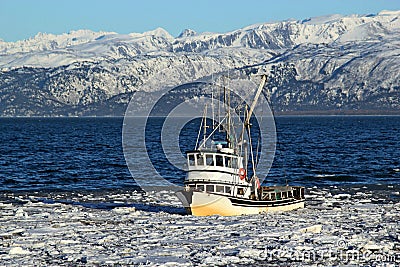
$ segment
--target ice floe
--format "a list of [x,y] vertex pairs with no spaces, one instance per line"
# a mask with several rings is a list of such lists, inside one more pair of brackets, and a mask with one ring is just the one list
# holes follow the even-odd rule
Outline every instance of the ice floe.
[[275,266],[320,265],[395,265],[400,263],[400,206],[398,198],[393,198],[392,192],[399,189],[395,187],[382,187],[380,191],[372,191],[368,188],[352,188],[342,189],[337,187],[308,189],[306,208],[294,211],[230,217],[213,216],[207,217],[196,217],[184,214],[184,210],[172,192],[164,191],[155,193],[127,192],[113,192],[109,194],[91,192],[87,193],[19,194],[4,193],[0,199],[0,266],[48,266],[69,265],[76,266],[87,265],[91,266],[120,265],[182,266],[271,265]]

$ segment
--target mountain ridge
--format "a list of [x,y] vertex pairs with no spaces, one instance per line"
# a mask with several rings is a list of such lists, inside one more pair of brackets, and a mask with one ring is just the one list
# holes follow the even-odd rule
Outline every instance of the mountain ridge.
[[254,24],[228,33],[197,33],[192,30],[184,30],[181,35],[175,38],[162,28],[142,33],[120,34],[112,32],[95,32],[88,30],[80,30],[61,35],[39,34],[27,40],[14,42],[0,42],[0,116],[48,116],[123,115],[122,111],[132,97],[140,91],[148,94],[166,87],[170,87],[231,69],[276,69],[264,93],[269,97],[277,112],[285,113],[324,112],[328,110],[338,110],[358,113],[364,110],[380,110],[384,113],[400,112],[400,75],[400,11],[383,11],[375,15],[335,15],[304,19]]

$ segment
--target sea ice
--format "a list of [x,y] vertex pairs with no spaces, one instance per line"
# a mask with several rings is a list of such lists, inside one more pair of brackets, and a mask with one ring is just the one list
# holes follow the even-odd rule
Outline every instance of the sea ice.
[[[359,265],[400,264],[400,248],[399,244],[400,232],[400,203],[393,201],[389,192],[385,201],[375,201],[367,188],[348,192],[340,188],[321,189],[314,187],[304,209],[293,211],[229,217],[214,216],[204,217],[196,217],[183,214],[181,206],[168,204],[167,198],[175,201],[173,193],[168,191],[145,195],[135,192],[117,192],[99,197],[94,193],[69,196],[60,193],[45,197],[41,196],[7,195],[0,206],[0,265],[14,266],[103,265],[160,265],[165,266],[222,265],[308,265]],[[357,254],[359,258],[348,260],[340,255]]]

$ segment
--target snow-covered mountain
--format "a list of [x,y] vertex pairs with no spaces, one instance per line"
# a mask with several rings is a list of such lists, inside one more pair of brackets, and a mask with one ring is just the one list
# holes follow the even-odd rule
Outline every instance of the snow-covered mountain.
[[4,116],[28,115],[122,115],[130,98],[180,84],[231,69],[269,69],[271,73],[269,82],[264,92],[271,100],[275,111],[290,112],[315,112],[334,111],[365,112],[369,111],[386,112],[400,112],[400,11],[383,11],[375,15],[354,15],[348,16],[334,15],[297,21],[293,20],[253,25],[227,33],[198,33],[187,28],[177,39],[161,28],[149,32],[124,35],[110,32],[94,32],[87,30],[74,31],[67,34],[57,35],[40,33],[31,39],[12,43],[0,41],[0,114]]

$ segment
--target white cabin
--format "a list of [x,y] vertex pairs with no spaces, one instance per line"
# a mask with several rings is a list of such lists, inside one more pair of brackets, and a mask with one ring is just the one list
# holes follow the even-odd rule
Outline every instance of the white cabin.
[[[232,148],[223,148],[219,143],[211,149],[201,149],[187,152],[187,161],[188,169],[185,181],[185,185],[195,190],[219,194],[245,198],[249,198],[251,193],[251,183],[247,182],[247,177],[244,170],[243,162],[243,157],[237,155]],[[244,175],[239,175],[244,171]]]

